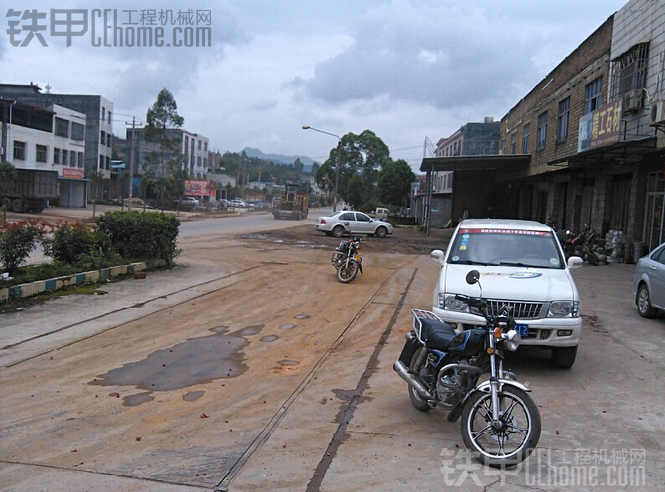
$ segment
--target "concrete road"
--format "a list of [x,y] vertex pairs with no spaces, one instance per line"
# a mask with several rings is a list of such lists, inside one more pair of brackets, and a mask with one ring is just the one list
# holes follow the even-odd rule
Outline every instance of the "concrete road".
[[410,405],[405,385],[391,370],[410,325],[410,308],[429,307],[437,270],[426,256],[371,252],[371,242],[364,250],[364,274],[350,285],[339,284],[329,263],[330,252],[301,243],[273,242],[260,237],[241,239],[221,235],[202,240],[184,238],[185,253],[177,269],[105,286],[103,295],[65,297],[23,312],[0,316],[0,491],[92,491],[295,490],[349,491],[422,490],[665,490],[665,420],[663,416],[663,319],[642,320],[631,300],[631,265],[580,268],[575,275],[583,297],[585,318],[583,339],[575,366],[568,371],[551,368],[546,352],[523,352],[509,363],[520,379],[529,382],[542,415],[543,431],[537,451],[524,466],[501,472],[486,469],[465,456],[458,424],[447,423],[444,411],[419,412]]

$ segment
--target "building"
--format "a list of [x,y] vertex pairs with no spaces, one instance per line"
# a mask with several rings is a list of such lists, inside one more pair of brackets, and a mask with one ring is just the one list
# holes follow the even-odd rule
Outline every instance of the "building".
[[127,157],[129,161],[133,153],[133,164],[134,176],[151,175],[158,176],[164,172],[169,172],[173,169],[183,170],[193,179],[205,179],[209,166],[209,139],[204,136],[181,129],[167,129],[167,135],[178,144],[179,154],[169,153],[164,156],[165,168],[160,170],[160,165],[149,165],[151,153],[161,153],[159,145],[145,140],[144,133],[145,128],[127,128],[126,133]]
[[[442,158],[454,158],[464,156],[498,155],[499,151],[500,122],[495,122],[492,117],[485,117],[484,122],[470,122],[462,126],[451,136],[438,140],[434,156]],[[452,219],[461,217],[465,212],[459,207],[453,212],[454,197],[453,192],[453,185],[454,175],[453,171],[437,171],[432,174],[429,188],[421,188],[432,192],[419,195],[426,202],[422,204],[414,204],[414,208],[423,216],[427,215],[429,224],[433,227],[441,227],[447,225]]]
[[86,115],[55,104],[46,107],[34,106],[15,99],[0,98],[0,108],[2,160],[10,163],[18,169],[58,171],[59,181],[59,201],[62,206],[73,207],[85,207],[87,194],[84,176],[84,164]]
[[[621,231],[626,241],[624,259],[633,260],[664,241],[665,199],[665,182],[663,175],[665,152],[665,97],[662,66],[665,58],[665,3],[646,0],[632,0],[607,20],[506,114],[500,122],[501,156],[480,159],[472,165],[489,180],[485,183],[476,182],[476,195],[484,205],[492,207],[493,216],[522,218],[554,223],[562,229],[580,230],[590,225],[603,237],[607,232]],[[455,197],[472,190],[459,187],[461,173],[469,169],[469,163],[459,156],[423,159],[421,170],[427,171],[430,181],[435,171],[455,170]],[[488,201],[481,197],[493,190],[495,194]],[[471,216],[485,216],[477,207]]]
[[0,84],[0,97],[14,99],[29,104],[46,108],[55,104],[86,115],[84,163],[84,175],[88,178],[93,171],[97,171],[103,174],[105,178],[110,178],[111,171],[113,103],[99,95],[57,94],[48,92],[44,93],[39,86],[30,83],[30,85]]

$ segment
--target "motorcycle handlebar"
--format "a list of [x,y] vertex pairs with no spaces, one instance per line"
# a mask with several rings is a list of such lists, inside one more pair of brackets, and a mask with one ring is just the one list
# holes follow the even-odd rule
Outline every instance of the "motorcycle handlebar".
[[470,307],[474,307],[483,310],[485,310],[487,306],[487,301],[481,298],[473,298],[465,295],[457,294],[454,299],[467,303]]

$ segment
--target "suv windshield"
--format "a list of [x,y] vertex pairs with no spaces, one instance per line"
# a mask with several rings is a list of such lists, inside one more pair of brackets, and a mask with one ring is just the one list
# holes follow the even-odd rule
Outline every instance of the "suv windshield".
[[507,266],[560,269],[564,268],[564,263],[556,243],[556,239],[550,232],[533,230],[480,228],[474,229],[459,229],[451,249],[448,262],[454,264],[498,265]]

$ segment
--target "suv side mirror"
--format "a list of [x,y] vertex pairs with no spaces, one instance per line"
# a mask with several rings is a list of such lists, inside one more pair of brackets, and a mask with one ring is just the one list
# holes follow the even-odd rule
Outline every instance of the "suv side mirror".
[[584,262],[584,261],[581,257],[577,256],[572,256],[568,259],[567,264],[569,269],[575,269],[583,266]]
[[433,250],[430,255],[431,260],[438,264],[438,265],[443,267],[444,265],[444,252],[441,250],[436,249],[438,250]]

